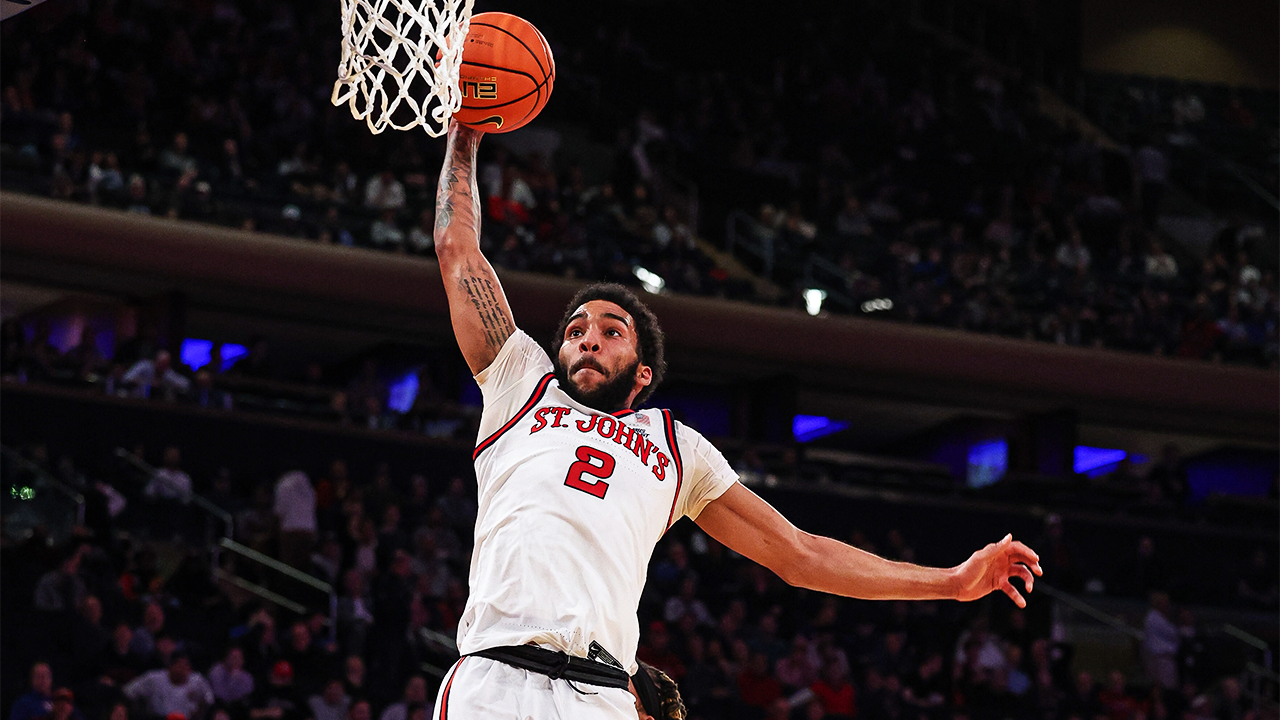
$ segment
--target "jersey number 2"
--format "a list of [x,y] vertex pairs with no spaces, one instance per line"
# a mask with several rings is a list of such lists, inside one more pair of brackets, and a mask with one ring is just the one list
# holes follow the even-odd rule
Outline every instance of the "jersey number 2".
[[[603,499],[607,491],[608,484],[602,480],[610,477],[615,469],[616,461],[611,455],[589,446],[582,446],[577,449],[576,454],[578,461],[571,465],[565,481],[565,485]],[[584,474],[599,479],[594,482],[589,482],[583,479]]]

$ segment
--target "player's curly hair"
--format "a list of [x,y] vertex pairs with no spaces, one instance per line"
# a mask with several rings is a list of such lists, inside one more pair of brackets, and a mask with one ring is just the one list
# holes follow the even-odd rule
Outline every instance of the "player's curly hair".
[[[569,303],[558,326],[552,347],[558,349],[564,340],[564,334],[570,319],[575,310],[585,303],[594,300],[603,300],[615,303],[631,315],[635,323],[638,341],[637,353],[640,362],[652,369],[651,383],[641,390],[635,399],[633,407],[638,407],[651,396],[663,379],[666,370],[665,351],[665,336],[655,315],[633,292],[624,286],[614,283],[594,283],[584,287],[577,292]],[[558,350],[552,354],[558,367]]]
[[657,689],[661,708],[661,714],[656,720],[685,720],[687,711],[680,694],[679,689],[674,680],[661,670],[640,660],[639,667],[652,678]]

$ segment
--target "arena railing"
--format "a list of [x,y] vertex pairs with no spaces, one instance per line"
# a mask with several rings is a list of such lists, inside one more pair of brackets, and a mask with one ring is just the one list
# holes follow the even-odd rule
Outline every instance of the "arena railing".
[[[220,548],[256,562],[292,580],[315,589],[328,596],[330,641],[336,641],[338,600],[337,592],[333,585],[228,537],[223,537],[218,544]],[[229,582],[275,602],[283,607],[299,614],[305,614],[306,610],[304,605],[219,569],[214,573]],[[268,598],[266,592],[273,596]]]
[[[425,627],[419,627],[418,632],[423,641],[451,660],[456,658],[459,653],[455,640],[441,632]],[[452,662],[443,667],[438,666],[431,663],[421,662],[420,667],[426,673],[438,678],[443,678]]]
[[[231,514],[211,501],[199,494],[192,492],[189,497],[189,502],[212,518],[222,522],[224,529],[224,537],[231,537],[234,533],[234,519]],[[114,452],[115,456],[149,478],[155,475],[157,469],[134,455],[123,447],[117,447]]]
[[737,210],[727,215],[725,232],[726,250],[730,255],[736,257],[735,250],[740,247],[763,262],[763,268],[760,275],[771,281],[775,262],[775,249],[772,235],[761,231],[761,225],[743,211]]

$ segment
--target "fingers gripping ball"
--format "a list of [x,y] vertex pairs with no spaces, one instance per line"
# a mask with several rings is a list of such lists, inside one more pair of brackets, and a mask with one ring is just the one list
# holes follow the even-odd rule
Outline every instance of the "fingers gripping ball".
[[545,105],[551,93],[555,77],[554,59],[545,38],[532,24],[516,16],[499,12],[477,14],[470,20],[470,28],[463,51],[460,79],[463,100],[461,109],[452,116],[462,123],[488,133],[508,132],[523,126],[533,119]]

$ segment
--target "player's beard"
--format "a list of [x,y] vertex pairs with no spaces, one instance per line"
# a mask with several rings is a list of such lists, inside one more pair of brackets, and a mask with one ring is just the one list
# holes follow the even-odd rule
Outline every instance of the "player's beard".
[[[627,402],[635,386],[635,379],[640,363],[638,358],[629,366],[618,372],[593,390],[587,391],[579,387],[570,377],[561,363],[556,363],[556,375],[561,388],[574,400],[588,407],[605,412],[614,412],[628,408]],[[582,367],[584,363],[580,363],[576,370]],[[600,365],[592,363],[598,370]]]

